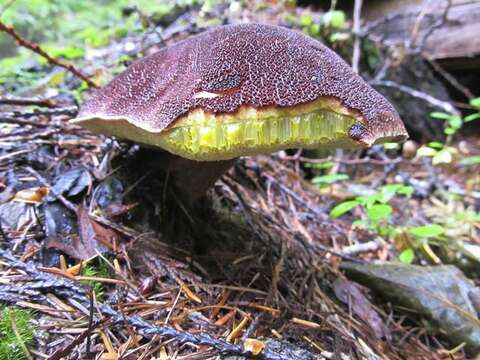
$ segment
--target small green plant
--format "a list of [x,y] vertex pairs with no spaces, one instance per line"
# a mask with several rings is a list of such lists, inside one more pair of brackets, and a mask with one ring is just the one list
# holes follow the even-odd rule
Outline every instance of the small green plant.
[[458,153],[457,149],[453,147],[447,145],[440,142],[435,141],[422,146],[417,150],[417,155],[419,156],[432,157],[432,165],[446,164],[450,164],[453,160],[453,156]]
[[408,264],[412,263],[415,258],[415,250],[421,248],[428,257],[430,259],[435,263],[440,263],[440,261],[431,248],[430,245],[433,240],[437,238],[445,232],[445,229],[441,226],[437,224],[428,224],[409,228],[406,231],[409,236],[411,245],[407,247],[401,252],[398,259],[404,263]]
[[[101,261],[97,264],[89,264],[85,265],[82,269],[82,276],[89,277],[99,277],[110,278],[110,269],[108,265],[103,261]],[[82,281],[87,285],[91,286],[95,295],[96,299],[102,300],[105,294],[105,288],[103,283],[97,281],[91,280]]]
[[323,14],[322,20],[325,25],[325,26],[330,27],[334,29],[344,29],[346,26],[346,13],[340,10],[331,10]]
[[[303,15],[299,18],[298,23],[302,27],[302,31],[307,34],[312,36],[316,36],[316,37],[320,36],[321,29],[321,25],[320,23],[316,23],[311,15],[305,14],[307,15]],[[295,21],[296,23],[295,19],[291,19]]]
[[420,249],[427,255],[429,259],[435,263],[439,263],[440,259],[435,254],[429,245],[434,243],[441,235],[445,233],[445,228],[437,224],[429,224],[413,227],[406,228],[398,227],[392,224],[392,219],[393,209],[388,202],[395,196],[400,195],[410,197],[413,192],[413,187],[400,184],[391,184],[380,187],[377,192],[371,195],[362,196],[340,203],[331,210],[330,215],[333,219],[338,218],[353,209],[358,207],[363,210],[365,217],[357,220],[352,223],[353,226],[365,228],[376,233],[382,237],[400,239],[404,239],[402,247],[403,249],[399,255],[399,260],[404,263],[409,264],[413,262],[415,258],[416,250]]
[[329,174],[325,175],[317,176],[312,179],[312,183],[321,187],[324,187],[333,184],[337,182],[344,181],[349,179],[349,177],[347,174],[339,173],[335,173],[333,174]]
[[460,160],[458,164],[461,166],[469,166],[480,165],[480,156],[468,156],[470,157],[466,157],[461,160]]
[[446,135],[450,137],[456,134],[461,128],[465,123],[480,119],[480,98],[476,98],[471,100],[470,101],[470,105],[474,108],[475,112],[464,117],[458,115],[445,112],[433,112],[429,115],[434,119],[444,120],[444,131]]
[[357,207],[361,207],[366,215],[366,219],[359,219],[353,222],[354,226],[366,228],[376,232],[382,236],[393,236],[398,232],[396,228],[391,225],[390,222],[393,212],[393,208],[389,205],[389,201],[396,195],[410,196],[413,192],[413,187],[401,184],[390,184],[380,187],[378,191],[371,195],[367,195],[359,196],[354,199],[340,203],[331,210],[330,215],[333,219],[337,218]]
[[21,360],[31,358],[28,349],[33,344],[35,328],[32,324],[33,315],[30,311],[5,306],[0,308],[0,359],[5,360]]
[[[317,185],[321,188],[333,184],[337,182],[348,180],[349,176],[347,174],[339,173],[330,173],[332,174],[317,175],[311,180],[313,184]],[[333,167],[335,163],[331,161],[327,161],[320,163],[306,163],[304,167],[319,170],[327,170]]]
[[350,35],[344,31],[347,27],[346,15],[344,11],[332,9],[326,12],[319,18],[315,18],[310,14],[308,12],[298,17],[293,15],[288,16],[288,19],[294,23],[302,27],[302,31],[307,34],[314,37],[320,37],[328,40],[332,43],[339,40],[346,40]]
[[307,168],[324,170],[332,168],[335,164],[333,161],[322,161],[324,162],[316,163],[306,163],[305,166]]
[[415,251],[413,248],[409,247],[400,252],[399,257],[398,257],[401,262],[405,264],[411,264],[415,259]]

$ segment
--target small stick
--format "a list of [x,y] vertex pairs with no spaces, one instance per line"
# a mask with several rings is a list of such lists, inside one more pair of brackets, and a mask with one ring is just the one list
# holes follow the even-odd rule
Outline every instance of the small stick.
[[49,127],[50,125],[39,123],[34,121],[19,119],[11,117],[3,117],[1,113],[0,116],[0,123],[11,124],[19,125],[24,126],[40,127],[42,128]]
[[56,106],[56,102],[53,100],[49,99],[45,99],[23,98],[13,98],[7,97],[9,98],[0,98],[0,105],[12,105],[25,106],[34,105],[42,107],[46,107],[51,108]]
[[7,25],[0,21],[0,31],[5,32],[11,36],[16,40],[19,45],[29,49],[43,57],[47,60],[49,64],[57,65],[65,69],[86,82],[89,86],[94,88],[98,88],[98,85],[84,74],[78,70],[71,64],[59,60],[52,57],[37,44],[24,39],[21,35],[17,33],[13,27]]
[[48,116],[64,115],[75,116],[78,111],[78,106],[66,106],[66,107],[47,109],[43,110],[29,111],[22,112],[18,111],[10,112],[0,113],[0,117],[7,117],[14,118],[23,117],[27,118],[39,116],[41,115]]
[[94,306],[94,293],[92,288],[90,288],[89,295],[89,314],[86,344],[86,357],[90,359],[91,358],[93,358],[91,351],[91,335],[93,330]]
[[71,354],[74,349],[79,345],[91,334],[92,330],[109,319],[105,319],[96,322],[90,326],[76,338],[63,348],[56,351],[46,359],[49,360],[59,360]]

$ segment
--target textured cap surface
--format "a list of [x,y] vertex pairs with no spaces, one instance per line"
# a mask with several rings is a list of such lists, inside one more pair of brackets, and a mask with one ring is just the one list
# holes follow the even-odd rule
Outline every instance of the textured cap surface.
[[323,97],[336,99],[349,109],[363,118],[361,126],[352,129],[350,136],[360,143],[371,144],[378,138],[383,136],[402,139],[406,137],[405,128],[392,105],[353,71],[339,56],[319,42],[300,33],[286,28],[259,24],[243,24],[219,27],[192,37],[163,49],[132,64],[126,71],[115,78],[106,86],[100,89],[81,107],[78,120],[93,118],[102,119],[123,119],[139,128],[152,132],[160,132],[173,125],[178,118],[198,108],[211,113],[232,113],[244,106],[257,108],[268,107],[290,107],[310,102]]

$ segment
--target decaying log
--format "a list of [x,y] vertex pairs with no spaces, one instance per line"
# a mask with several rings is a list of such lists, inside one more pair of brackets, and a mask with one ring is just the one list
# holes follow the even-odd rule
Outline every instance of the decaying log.
[[370,22],[369,29],[370,35],[380,38],[384,41],[394,44],[399,44],[408,41],[414,46],[419,48],[426,58],[430,60],[438,60],[468,58],[478,66],[480,65],[480,13],[480,1],[454,0],[396,0],[392,1],[376,0],[366,1],[363,11],[363,17]]
[[[402,116],[411,134],[415,139],[430,140],[443,138],[443,122],[431,119],[428,115],[431,111],[442,111],[452,113],[459,113],[452,105],[456,103],[466,103],[476,95],[476,84],[480,79],[480,5],[480,1],[458,0],[365,0],[362,12],[363,21],[362,35],[378,44],[389,56],[376,72],[374,83],[395,82],[400,86],[380,89],[392,100]],[[434,98],[434,102],[426,101],[400,89],[406,86],[424,94],[426,98]],[[437,105],[441,101],[454,111]]]

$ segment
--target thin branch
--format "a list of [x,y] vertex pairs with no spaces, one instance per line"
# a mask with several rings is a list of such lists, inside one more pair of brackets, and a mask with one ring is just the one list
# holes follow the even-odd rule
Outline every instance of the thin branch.
[[459,115],[459,111],[450,103],[436,98],[430,95],[407,86],[399,84],[395,82],[387,80],[382,80],[378,81],[374,80],[369,83],[372,85],[388,87],[394,88],[408,94],[413,97],[421,99],[427,102],[433,106],[441,109],[448,113]]
[[28,106],[32,105],[51,108],[56,106],[56,102],[54,100],[48,99],[44,99],[22,98],[13,98],[10,97],[6,98],[0,98],[0,105],[9,105]]
[[93,358],[92,354],[91,353],[91,335],[93,330],[94,314],[94,292],[92,288],[90,288],[89,291],[89,315],[87,332],[86,343],[86,357],[89,358]]
[[47,60],[49,64],[60,66],[73,74],[87,83],[91,87],[98,88],[98,85],[84,74],[78,70],[71,64],[65,62],[52,57],[37,44],[29,41],[25,39],[12,27],[7,25],[0,21],[0,31],[5,32],[15,39],[19,45],[29,49],[43,57]]
[[360,56],[361,52],[360,45],[361,40],[359,35],[360,31],[361,12],[362,6],[362,0],[355,0],[354,6],[353,23],[353,33],[355,34],[355,38],[353,47],[352,62],[352,68],[357,74],[359,71],[359,66]]
[[42,128],[49,127],[50,125],[39,123],[35,121],[19,119],[10,117],[5,117],[0,114],[0,123],[11,124],[19,125],[24,126],[40,127]]
[[90,335],[93,329],[97,328],[100,324],[105,322],[109,319],[105,319],[100,321],[95,322],[90,328],[90,326],[79,335],[72,341],[64,347],[54,352],[47,360],[59,360],[66,357]]
[[359,243],[344,247],[341,251],[341,254],[352,256],[367,252],[373,252],[378,250],[382,245],[383,244],[381,239],[380,238],[376,238],[376,239],[369,241],[365,243]]
[[426,2],[422,7],[417,16],[416,17],[413,27],[412,27],[410,39],[408,41],[407,40],[408,48],[413,48],[419,34],[421,26],[423,20],[427,14],[429,9],[428,8],[430,4],[430,2]]
[[76,116],[78,109],[76,106],[66,106],[66,107],[41,110],[33,111],[28,111],[22,112],[18,111],[10,112],[0,113],[0,117],[5,118],[16,118],[20,117],[27,118],[39,116],[43,115],[47,116],[62,115]]

